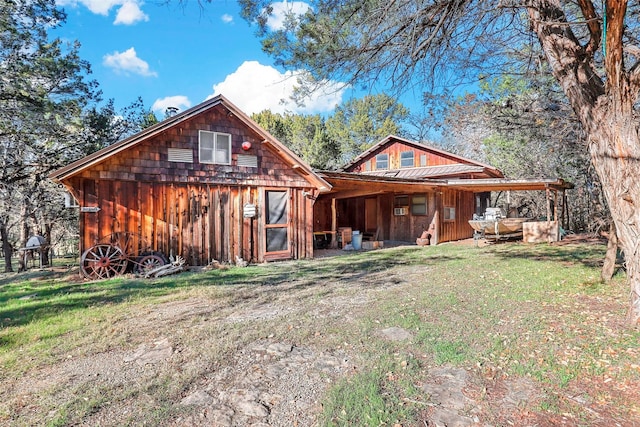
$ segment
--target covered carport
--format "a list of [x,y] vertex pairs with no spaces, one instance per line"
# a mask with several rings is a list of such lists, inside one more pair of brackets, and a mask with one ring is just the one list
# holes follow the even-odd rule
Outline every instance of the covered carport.
[[[344,172],[321,172],[320,175],[332,185],[331,191],[318,197],[314,205],[314,233],[330,238],[330,247],[337,247],[344,229],[359,230],[373,240],[393,240],[414,241],[424,231],[428,232],[432,244],[469,238],[473,236],[473,231],[467,222],[475,215],[481,215],[487,206],[486,197],[493,191],[544,191],[547,199],[547,214],[545,224],[535,224],[538,230],[546,235],[552,230],[558,230],[558,225],[568,223],[569,216],[566,191],[574,186],[560,179],[507,179],[501,178],[479,179],[413,179],[368,175]],[[421,210],[416,210],[415,200],[424,200],[426,206]]]
[[568,208],[568,199],[566,190],[573,189],[575,185],[561,179],[478,179],[474,180],[458,179],[451,179],[446,181],[446,186],[467,191],[472,191],[477,194],[496,192],[527,191],[544,191],[546,198],[546,216],[545,221],[531,221],[524,223],[524,240],[532,243],[540,241],[556,241],[560,239],[560,228],[568,228],[570,212]]

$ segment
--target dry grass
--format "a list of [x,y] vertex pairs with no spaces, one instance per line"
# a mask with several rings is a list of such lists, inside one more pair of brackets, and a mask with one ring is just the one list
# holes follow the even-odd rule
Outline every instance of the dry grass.
[[[570,425],[628,425],[638,419],[640,380],[638,333],[623,325],[627,294],[621,273],[610,286],[598,283],[598,266],[604,250],[600,245],[534,246],[511,244],[476,248],[472,246],[402,247],[332,258],[187,274],[150,281],[126,278],[90,283],[75,281],[75,276],[31,272],[26,275],[0,276],[1,367],[0,422],[12,425],[171,424],[194,415],[178,402],[215,373],[227,370],[238,377],[247,373],[233,371],[232,362],[246,356],[245,349],[259,342],[284,342],[319,353],[343,353],[349,357],[350,368],[333,379],[339,382],[326,390],[322,424],[413,425],[429,416],[420,386],[435,366],[461,366],[473,374],[466,393],[478,403],[477,415],[487,424],[545,425],[563,423]],[[527,408],[503,408],[502,398],[516,378],[531,381],[539,392]],[[161,362],[145,367],[122,360],[162,339],[171,343],[171,356]],[[411,331],[412,340],[392,343],[380,337],[379,330],[392,326]],[[278,425],[275,409],[270,423]]]

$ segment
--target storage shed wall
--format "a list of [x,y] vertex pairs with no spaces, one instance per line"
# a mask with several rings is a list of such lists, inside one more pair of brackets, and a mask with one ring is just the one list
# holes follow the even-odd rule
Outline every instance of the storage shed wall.
[[[181,255],[192,265],[204,265],[214,259],[221,261],[234,261],[237,256],[258,262],[282,258],[304,258],[313,256],[313,204],[303,193],[315,190],[305,176],[278,154],[278,148],[267,142],[220,104],[143,141],[117,152],[63,181],[76,195],[82,207],[100,208],[98,212],[81,212],[80,217],[81,252],[114,233],[127,233],[134,237],[136,248],[148,248],[170,255]],[[275,254],[266,252],[264,210],[265,192],[270,190],[287,191],[288,250]],[[203,163],[199,160],[199,130],[231,134],[231,165]],[[193,161],[169,161],[169,148],[183,150]],[[243,217],[243,206],[249,202],[258,207],[258,217],[254,220]],[[240,156],[250,156],[255,163],[250,167],[239,161]],[[249,151],[241,148],[244,141],[252,143]]]
[[[440,231],[439,242],[453,241],[465,239],[473,237],[473,230],[468,222],[472,218],[475,211],[475,196],[473,192],[446,189],[441,193],[440,220]],[[451,220],[445,219],[444,213],[444,209],[451,207],[455,209],[455,219]]]
[[[180,255],[191,265],[205,265],[215,259],[222,262],[235,261],[237,256],[250,261],[261,262],[275,259],[298,258],[309,258],[313,256],[311,201],[302,195],[302,189],[268,188],[288,191],[288,253],[270,254],[266,252],[263,205],[265,188],[259,187],[206,184],[170,184],[81,179],[80,206],[97,206],[101,209],[96,212],[84,212],[80,214],[81,252],[100,242],[108,242],[112,235],[126,233],[131,239],[132,255],[151,250],[161,252],[168,256]],[[255,204],[258,208],[257,218],[243,218],[243,208],[244,204]]]

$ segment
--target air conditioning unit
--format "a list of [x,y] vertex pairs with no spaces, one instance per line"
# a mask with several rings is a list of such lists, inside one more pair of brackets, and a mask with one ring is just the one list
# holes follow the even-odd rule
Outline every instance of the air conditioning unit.
[[399,207],[394,208],[394,215],[397,216],[403,216],[407,215],[407,208],[405,207]]

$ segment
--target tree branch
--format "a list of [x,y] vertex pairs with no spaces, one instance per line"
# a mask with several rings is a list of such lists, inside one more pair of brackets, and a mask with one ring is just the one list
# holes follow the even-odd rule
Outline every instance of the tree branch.
[[605,66],[608,87],[621,87],[622,79],[624,78],[623,47],[624,23],[627,7],[627,0],[606,0],[606,9],[605,11],[607,19],[606,32],[606,51]]
[[602,29],[593,4],[592,0],[578,0],[579,5],[583,15],[586,20],[586,24],[589,30],[590,38],[585,48],[586,53],[591,56],[595,53],[601,43],[602,33]]
[[556,24],[558,22],[568,22],[566,15],[560,6],[560,2],[556,0],[542,0],[529,3],[528,11],[533,28],[539,39],[553,73],[570,101],[575,112],[583,123],[590,123],[586,119],[592,112],[597,103],[600,96],[605,93],[603,82],[593,67],[592,57],[580,43],[570,27]]

